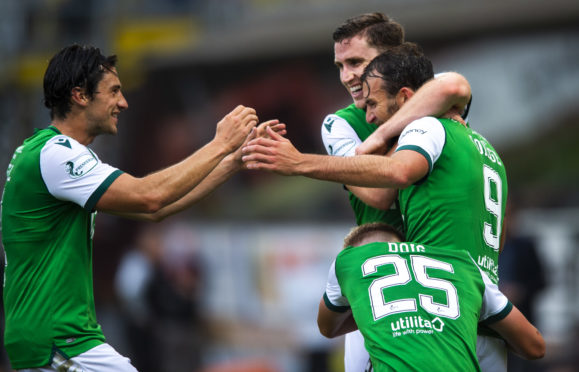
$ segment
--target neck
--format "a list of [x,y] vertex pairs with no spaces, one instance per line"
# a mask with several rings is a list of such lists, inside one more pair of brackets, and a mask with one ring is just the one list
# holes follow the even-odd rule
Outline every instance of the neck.
[[86,128],[84,121],[77,117],[72,116],[68,116],[63,119],[54,119],[51,124],[59,130],[62,134],[72,138],[82,144],[86,146],[93,142],[95,136],[87,133]]
[[458,111],[459,110],[453,109],[451,109],[440,117],[445,118],[453,120],[458,122],[464,126],[466,127],[467,126],[466,123]]

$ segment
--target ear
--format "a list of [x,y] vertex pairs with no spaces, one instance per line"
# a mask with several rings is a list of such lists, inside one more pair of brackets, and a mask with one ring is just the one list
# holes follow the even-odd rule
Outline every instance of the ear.
[[89,100],[87,95],[86,94],[84,89],[79,87],[74,87],[71,91],[71,98],[73,102],[77,104],[82,106],[86,106],[88,104]]
[[398,107],[400,107],[409,99],[413,96],[415,92],[411,89],[407,87],[402,87],[398,92],[396,96],[396,102],[398,105]]

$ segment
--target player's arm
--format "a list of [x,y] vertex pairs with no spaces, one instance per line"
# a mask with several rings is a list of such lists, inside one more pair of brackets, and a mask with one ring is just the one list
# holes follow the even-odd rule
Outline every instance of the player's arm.
[[319,305],[317,322],[321,334],[329,338],[332,338],[355,330],[358,328],[354,320],[348,300],[343,293],[336,274],[336,259],[332,264],[329,270],[326,285],[326,290],[320,301]]
[[[328,155],[346,157],[355,155],[355,148],[362,143],[358,135],[346,119],[334,114],[331,114],[326,116],[321,127],[321,135],[323,143]],[[350,185],[345,185],[346,188],[366,204],[376,208],[386,210],[390,208],[397,198],[398,194],[397,189],[379,188],[369,188]]]
[[540,332],[533,326],[517,308],[513,306],[512,311],[504,318],[494,323],[488,324],[488,326],[500,334],[504,338],[507,343],[509,348],[518,355],[526,359],[541,359],[545,354],[546,347],[544,339]]
[[172,166],[142,178],[134,177],[128,174],[122,174],[112,183],[100,198],[96,205],[97,210],[116,214],[129,213],[154,213],[182,198],[196,186],[222,161],[225,156],[239,148],[257,122],[257,117],[254,109],[246,107],[240,105],[222,119],[217,125],[216,135],[213,140],[182,161]]
[[176,201],[165,206],[152,213],[136,213],[109,211],[109,213],[131,219],[144,221],[159,222],[170,216],[187,209],[207,196],[220,185],[230,178],[234,174],[242,167],[228,155],[192,190],[184,196]]
[[363,202],[367,205],[377,209],[386,210],[390,209],[395,202],[398,196],[398,190],[393,188],[377,188],[361,187],[349,185],[346,185],[346,188],[359,198]]
[[428,163],[422,155],[413,151],[401,151],[390,157],[374,155],[365,155],[343,158],[314,154],[307,154],[301,153],[286,139],[281,140],[261,140],[251,141],[244,149],[243,159],[248,169],[272,171],[284,175],[299,175],[321,180],[331,181],[350,185],[366,187],[374,187],[405,188],[422,178],[428,171]]
[[401,134],[405,127],[414,120],[427,116],[439,117],[451,111],[463,112],[469,101],[471,96],[470,83],[461,75],[454,72],[447,72],[438,75],[433,79],[427,82],[415,92],[415,94],[388,120],[383,124],[362,143],[356,150],[356,154],[372,154],[381,151],[391,139]]
[[357,325],[354,320],[351,309],[341,312],[334,311],[328,308],[325,302],[324,298],[320,299],[317,321],[320,332],[324,337],[332,338],[354,331],[358,329]]
[[[241,154],[242,145],[236,151],[226,156],[197,186],[182,198],[162,208],[154,213],[113,213],[127,218],[157,222],[161,221],[166,218],[187,209],[197,202],[204,198],[238,171],[242,169],[243,165],[241,158]],[[246,142],[254,138],[261,136],[266,136],[265,127],[271,127],[273,131],[281,135],[286,135],[286,125],[276,120],[272,120],[261,123],[247,138]]]
[[[385,210],[389,210],[398,198],[398,189],[392,188],[370,188],[348,185],[347,188],[361,200],[366,204],[375,208]],[[396,146],[394,146],[388,151],[387,155],[391,155],[395,152]]]
[[[337,182],[349,185],[368,187],[383,187],[401,189],[405,188],[418,181],[428,174],[433,161],[426,158],[423,153],[400,147],[393,156],[373,155],[362,155],[350,157],[334,157],[315,154],[304,154],[299,152],[290,141],[273,133],[270,139],[257,139],[250,142],[243,150],[243,159],[248,169],[257,169],[272,171],[284,175],[300,175],[316,179]],[[435,126],[426,123],[429,129],[414,135],[428,136],[436,130]],[[444,131],[439,123],[439,130],[442,134],[438,136],[444,138]]]

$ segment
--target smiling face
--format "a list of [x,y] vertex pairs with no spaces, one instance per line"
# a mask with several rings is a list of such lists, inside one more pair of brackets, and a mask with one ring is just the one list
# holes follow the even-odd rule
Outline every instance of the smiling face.
[[364,103],[366,107],[366,121],[373,124],[380,125],[389,119],[399,108],[396,97],[389,94],[383,87],[384,81],[379,77],[372,75],[366,79],[367,84],[363,84],[363,89]]
[[86,108],[86,116],[88,124],[88,131],[90,135],[95,136],[102,134],[117,134],[118,113],[128,108],[128,104],[121,91],[121,84],[115,68],[110,71],[105,72]]
[[340,81],[349,92],[356,106],[361,109],[364,105],[364,97],[360,78],[365,68],[373,58],[377,56],[379,52],[376,48],[369,46],[364,36],[358,35],[334,44],[334,51],[335,55],[334,62],[338,68],[340,73]]

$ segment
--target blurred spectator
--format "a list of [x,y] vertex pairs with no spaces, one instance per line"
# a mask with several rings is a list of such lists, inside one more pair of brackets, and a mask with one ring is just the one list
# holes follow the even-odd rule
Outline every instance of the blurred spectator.
[[[538,255],[535,238],[521,235],[517,225],[517,217],[518,207],[510,195],[505,215],[506,233],[504,248],[499,257],[499,286],[501,290],[520,311],[536,326],[535,307],[535,300],[537,296],[546,286],[544,267]],[[512,353],[508,353],[508,368],[509,372],[523,371],[528,372],[541,370],[540,362],[523,360]]]
[[153,319],[147,297],[148,288],[153,280],[155,267],[159,265],[162,248],[161,233],[158,225],[144,225],[137,237],[135,244],[121,260],[115,279],[115,289],[121,303],[128,349],[127,354],[131,359],[135,367],[142,372],[151,372],[159,370],[159,360],[156,354],[158,350],[152,325]]
[[166,225],[146,225],[138,235],[135,246],[122,259],[116,278],[115,286],[124,311],[127,328],[126,333],[129,350],[128,354],[140,372],[191,372],[199,370],[202,364],[201,356],[206,339],[198,307],[202,277],[200,257],[192,244],[194,240],[186,226]]

